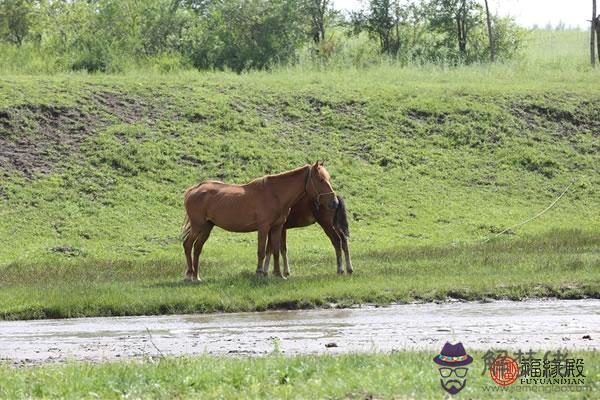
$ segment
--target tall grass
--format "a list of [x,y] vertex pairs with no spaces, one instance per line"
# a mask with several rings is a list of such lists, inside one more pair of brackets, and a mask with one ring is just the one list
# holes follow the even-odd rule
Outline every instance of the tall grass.
[[531,30],[526,37],[522,57],[515,62],[519,63],[523,63],[533,68],[537,66],[562,70],[567,69],[586,70],[590,68],[589,53],[589,33],[584,31],[576,30]]

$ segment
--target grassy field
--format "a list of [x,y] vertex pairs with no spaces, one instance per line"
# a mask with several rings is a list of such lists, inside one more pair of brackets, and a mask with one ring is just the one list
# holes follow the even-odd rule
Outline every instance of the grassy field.
[[[317,71],[300,67],[240,75],[221,73],[32,76],[12,75],[0,77],[0,319],[217,311],[260,310],[270,308],[326,306],[332,303],[382,302],[458,298],[600,297],[600,100],[599,73],[561,62],[538,65],[525,61],[515,64],[453,68],[381,66],[364,70]],[[289,232],[292,279],[255,278],[255,234],[231,234],[215,229],[205,248],[201,262],[202,285],[183,284],[184,260],[178,234],[183,220],[182,191],[205,178],[241,183],[261,175],[289,169],[324,158],[336,190],[347,199],[356,274],[351,277],[335,275],[335,256],[324,234],[316,227]],[[484,240],[546,208],[572,182],[566,195],[542,217],[485,244]],[[536,38],[550,47],[553,38]]]
[[[195,358],[169,358],[155,361],[97,364],[70,363],[66,365],[16,369],[0,365],[0,397],[13,399],[22,398],[214,398],[228,399],[247,398],[336,398],[363,399],[367,398],[438,399],[444,396],[436,366],[432,361],[434,354],[404,352],[389,354],[361,354],[337,356],[317,356],[287,357],[276,355],[260,358],[219,358],[206,356]],[[583,358],[587,392],[560,392],[560,385],[545,386],[547,391],[531,392],[520,391],[531,387],[544,388],[540,385],[514,383],[509,387],[512,391],[501,392],[488,373],[484,374],[483,353],[474,353],[474,362],[469,368],[466,387],[459,393],[460,398],[495,399],[507,398],[514,399],[593,399],[600,388],[600,354],[593,352],[572,354],[568,357]]]

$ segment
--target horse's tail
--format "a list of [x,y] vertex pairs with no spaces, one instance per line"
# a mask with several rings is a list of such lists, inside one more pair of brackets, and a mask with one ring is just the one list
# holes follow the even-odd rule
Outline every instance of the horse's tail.
[[339,229],[346,238],[350,237],[346,208],[345,203],[342,197],[337,196],[338,200],[338,206],[334,218],[334,226]]
[[[186,216],[183,224],[182,224],[180,240],[183,242],[188,238],[191,231],[191,223],[189,218],[189,214],[188,216],[186,210]],[[184,196],[184,205],[187,200],[192,190],[196,188],[205,182],[202,182],[190,187],[185,191]]]

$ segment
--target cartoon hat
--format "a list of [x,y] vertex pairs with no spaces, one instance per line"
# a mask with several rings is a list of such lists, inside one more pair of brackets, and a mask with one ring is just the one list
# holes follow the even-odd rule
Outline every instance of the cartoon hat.
[[446,342],[442,349],[440,354],[434,357],[433,361],[439,365],[451,367],[462,366],[472,363],[473,358],[467,354],[461,342],[453,345],[448,342]]

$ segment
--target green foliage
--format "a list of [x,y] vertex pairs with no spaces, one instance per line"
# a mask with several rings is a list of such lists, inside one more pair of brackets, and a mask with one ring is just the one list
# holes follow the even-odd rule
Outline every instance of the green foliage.
[[331,6],[331,0],[301,0],[300,3],[301,11],[305,13],[309,17],[310,33],[314,43],[318,45],[322,41],[326,40],[326,30],[327,20],[333,16],[334,12]]
[[0,37],[4,40],[15,44],[20,47],[29,33],[32,24],[34,8],[33,4],[34,0],[0,0]]
[[469,40],[469,34],[475,25],[483,23],[483,9],[480,4],[473,0],[431,0],[427,5],[432,15],[431,22],[431,27],[435,30],[439,30],[444,36],[443,43],[447,49],[459,50],[455,57],[463,60],[467,60],[467,44]]
[[[330,64],[349,49],[362,51],[353,57],[353,65],[369,65],[378,62],[381,57],[376,47],[387,57],[401,63],[428,63],[455,64],[459,62],[483,62],[488,51],[480,8],[468,1],[465,22],[465,50],[457,52],[452,20],[462,8],[457,6],[436,8],[426,1],[406,4],[391,0],[371,1],[368,9],[354,15],[352,22],[355,34],[367,32],[369,40],[352,38],[345,34],[349,27],[341,13],[331,8],[329,0],[247,0],[200,1],[168,0],[103,0],[93,1],[81,0],[67,1],[7,0],[0,2],[0,62],[6,70],[42,73],[61,71],[77,71],[114,73],[146,68],[167,73],[190,68],[242,71],[272,68],[279,65],[289,66],[305,58],[299,48],[309,47],[311,63],[322,66]],[[519,30],[511,19],[495,19],[495,33],[501,60],[511,59],[522,41]]]
[[[385,0],[369,1],[367,8],[353,14],[351,19],[354,34],[366,31],[372,37],[377,38],[381,52],[388,55],[404,64],[413,63],[421,64],[426,63],[449,64],[453,65],[462,63],[485,62],[489,60],[489,46],[483,8],[475,1],[458,0],[452,1],[425,1],[402,4],[398,1]],[[494,36],[496,43],[498,58],[503,61],[512,59],[520,47],[523,39],[523,30],[515,24],[511,18],[503,17],[494,17]]]
[[294,0],[279,0],[271,1],[253,0],[241,2],[234,0],[220,2],[211,2],[206,7],[202,18],[196,20],[185,29],[182,39],[182,53],[189,58],[195,67],[201,69],[229,69],[239,72],[250,69],[265,69],[277,64],[284,64],[292,60],[299,45],[305,38],[305,20],[299,3]]
[[397,54],[402,44],[402,39],[400,33],[400,26],[403,22],[405,9],[401,8],[399,0],[370,0],[368,9],[353,14],[352,21],[355,33],[365,30],[371,35],[378,39],[382,52],[394,56]]

